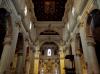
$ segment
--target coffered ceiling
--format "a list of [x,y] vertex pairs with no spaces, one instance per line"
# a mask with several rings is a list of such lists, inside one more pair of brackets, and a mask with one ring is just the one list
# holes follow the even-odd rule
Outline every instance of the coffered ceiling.
[[66,0],[33,0],[35,13],[36,16],[38,21],[62,21],[62,16],[63,18],[65,7],[65,3],[68,1]]

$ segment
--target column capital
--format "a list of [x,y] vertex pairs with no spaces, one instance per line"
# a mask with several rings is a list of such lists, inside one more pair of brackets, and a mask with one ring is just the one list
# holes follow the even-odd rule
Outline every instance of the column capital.
[[35,61],[36,59],[39,60],[39,57],[34,57]]
[[18,53],[18,57],[19,56],[23,55],[23,50],[21,49],[19,49],[17,53]]
[[88,37],[87,39],[87,43],[90,47],[91,45],[94,46],[96,44],[93,38],[92,37]]
[[80,49],[77,49],[76,52],[76,56],[81,56],[81,54]]
[[11,36],[10,35],[6,35],[5,40],[4,38],[4,43],[2,44],[6,45],[4,44],[9,44],[10,46],[11,42]]
[[40,50],[35,50],[35,52],[40,53]]
[[35,59],[38,58],[39,60],[39,56],[40,52],[36,50],[35,53],[34,59],[35,57]]
[[17,15],[16,20],[15,18],[15,23],[21,23],[21,19],[20,15]]

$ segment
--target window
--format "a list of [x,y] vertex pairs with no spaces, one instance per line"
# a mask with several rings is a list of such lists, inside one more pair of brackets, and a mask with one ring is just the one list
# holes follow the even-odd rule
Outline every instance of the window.
[[51,49],[48,49],[47,52],[47,56],[51,56]]

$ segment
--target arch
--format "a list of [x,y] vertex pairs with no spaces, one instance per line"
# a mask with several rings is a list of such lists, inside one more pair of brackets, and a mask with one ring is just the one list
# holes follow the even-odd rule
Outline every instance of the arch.
[[1,57],[4,45],[4,43],[3,45],[4,39],[6,35],[11,35],[12,33],[11,29],[12,30],[11,24],[11,20],[10,13],[4,8],[0,8],[0,59]]
[[[93,28],[100,27],[100,21],[99,23],[100,19],[100,10],[99,9],[95,9],[91,11],[88,15],[87,20],[87,24],[92,26]],[[91,25],[91,23],[92,23],[92,24]]]
[[57,55],[57,51],[59,51],[59,49],[58,45],[54,42],[44,42],[40,47],[41,54],[44,55],[44,51],[46,50],[48,54],[48,49],[51,49],[51,52],[53,50],[54,55]]
[[59,42],[58,41],[54,41],[50,40],[52,41],[46,40],[44,40],[40,42],[40,48],[44,43],[49,42],[54,42],[59,48]]
[[23,35],[24,34],[20,33],[19,32],[18,37],[16,48],[16,52],[21,51],[19,50],[23,50],[24,40]]
[[[60,68],[59,68],[60,65],[59,62],[61,61],[59,60],[60,57],[59,57],[59,54],[58,54],[59,52],[57,43],[55,43],[54,41],[45,41],[45,42],[42,42],[41,46],[40,46],[40,55],[39,56],[40,56],[40,60],[39,60],[39,68],[40,68],[40,70],[39,73],[43,72],[43,69],[46,68],[44,66],[46,66],[47,69],[49,70],[48,67],[51,68],[51,67],[49,67],[49,63],[51,66],[54,66],[54,65],[52,65],[52,63],[57,64],[58,67],[58,71]],[[47,63],[46,65],[44,65],[44,63]],[[54,54],[56,50],[56,54]],[[57,47],[56,49],[54,47]],[[54,59],[52,59],[53,57]],[[55,60],[54,62],[53,60]],[[52,45],[54,45],[52,46]],[[50,45],[50,46],[49,46]],[[55,58],[54,57],[55,57]],[[54,68],[55,68],[55,67]],[[51,69],[50,69],[51,70]],[[53,71],[54,71],[54,70]]]
[[53,45],[57,46],[58,49],[58,45],[54,42],[43,42],[40,47],[40,50],[42,46],[47,45]]

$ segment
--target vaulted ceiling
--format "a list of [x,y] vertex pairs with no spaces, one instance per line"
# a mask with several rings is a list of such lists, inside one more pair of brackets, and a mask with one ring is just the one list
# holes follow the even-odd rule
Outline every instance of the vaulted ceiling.
[[37,21],[62,21],[62,16],[63,18],[65,7],[65,2],[66,4],[67,0],[33,0],[34,6],[35,14],[37,18]]

